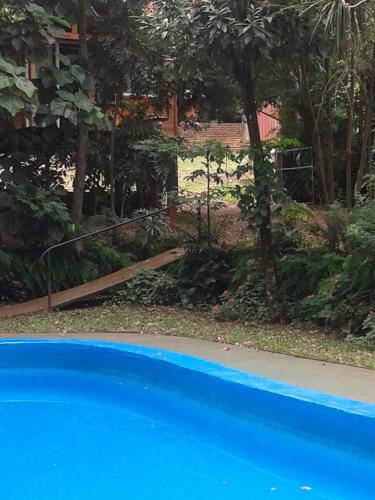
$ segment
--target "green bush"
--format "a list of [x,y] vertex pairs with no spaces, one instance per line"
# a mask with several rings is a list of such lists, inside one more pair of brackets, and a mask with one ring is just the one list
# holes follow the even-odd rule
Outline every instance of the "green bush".
[[6,190],[0,191],[0,232],[2,239],[6,239],[13,248],[27,248],[30,252],[34,249],[42,249],[60,242],[72,227],[70,216],[67,206],[61,200],[62,190],[52,191],[30,185],[9,185]]
[[325,230],[322,231],[326,239],[327,244],[331,251],[337,251],[344,248],[346,243],[346,235],[348,224],[347,217],[343,208],[339,203],[332,203],[329,207],[325,214]]
[[[290,203],[282,208],[280,216],[274,228],[274,232],[277,254],[278,296],[286,319],[312,322],[321,326],[330,327],[338,330],[352,341],[357,341],[359,345],[371,347],[375,337],[375,320],[370,312],[375,309],[375,201],[368,201],[353,209],[349,218],[338,204],[328,208],[323,220],[320,214],[316,215],[306,206],[294,203]],[[230,286],[222,298],[222,304],[215,313],[218,319],[266,320],[271,319],[267,310],[262,278],[259,269],[259,262],[253,259],[254,252],[244,251],[236,251]]]
[[327,248],[314,248],[296,251],[283,256],[277,262],[278,277],[280,286],[279,291],[280,299],[286,298],[294,300],[298,300],[308,296],[318,294],[321,282],[336,276],[343,271],[345,261],[345,257],[336,253],[327,251]]
[[[258,259],[250,258],[248,251],[246,260],[246,252],[242,252],[235,257],[235,263],[242,263],[240,268],[234,268],[232,272],[232,279],[229,288],[222,294],[220,307],[215,310],[215,315],[216,319],[229,321],[237,319],[248,321],[252,321],[256,320],[261,321],[269,321],[272,319],[266,304],[265,290],[260,269],[260,265]],[[246,276],[244,274],[246,269]]]
[[183,306],[205,306],[217,304],[221,295],[227,287],[229,282],[229,266],[230,256],[228,252],[217,246],[207,246],[197,250],[192,250],[186,253],[184,257],[180,259],[172,269],[171,274],[175,279],[178,284],[180,291],[180,301]]
[[339,206],[333,206],[326,214],[327,226],[325,238],[320,247],[295,251],[286,253],[278,262],[278,271],[280,283],[280,294],[289,318],[306,321],[313,321],[321,325],[332,327],[348,334],[360,336],[368,333],[367,318],[370,310],[375,306],[375,202],[368,202],[353,209],[348,221]]
[[309,247],[316,245],[320,230],[315,218],[313,210],[303,203],[289,202],[282,207],[278,212],[273,228],[273,238],[275,249],[281,254],[294,250]]
[[[131,263],[128,255],[121,253],[101,242],[91,242],[79,252],[75,251],[73,247],[67,247],[54,252],[51,262],[51,270],[52,290],[57,291],[72,287],[92,280],[127,266]],[[31,254],[23,250],[5,251],[0,251],[0,268],[1,272],[0,283],[0,296],[2,301],[18,301],[36,297],[46,294],[47,271],[45,266],[40,260],[40,254]]]
[[199,252],[188,253],[184,256],[173,266],[164,272],[147,270],[141,272],[132,280],[124,285],[124,289],[117,293],[113,300],[114,303],[127,302],[143,304],[178,305],[185,307],[205,307],[218,303],[221,295],[228,285],[229,256],[225,251],[219,248],[208,248]]
[[111,302],[117,304],[124,302],[147,305],[174,305],[179,299],[180,291],[174,279],[165,272],[146,269],[141,271],[130,281],[125,284],[123,289],[115,295]]
[[370,310],[367,316],[362,324],[362,336],[358,337],[351,335],[347,335],[347,341],[351,343],[360,348],[364,348],[375,352],[375,315],[373,310]]

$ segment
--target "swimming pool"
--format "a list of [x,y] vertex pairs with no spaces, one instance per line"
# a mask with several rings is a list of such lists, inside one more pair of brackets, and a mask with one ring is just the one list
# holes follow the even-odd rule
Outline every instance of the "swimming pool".
[[5,340],[0,342],[0,497],[9,500],[97,500],[116,499],[205,500],[300,499],[375,499],[375,406],[337,398],[279,383],[222,367],[196,358],[155,349],[99,341]]

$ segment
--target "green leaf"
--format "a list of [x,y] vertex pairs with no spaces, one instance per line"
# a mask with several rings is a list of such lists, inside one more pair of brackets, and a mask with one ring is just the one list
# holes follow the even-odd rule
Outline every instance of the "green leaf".
[[72,65],[70,69],[70,71],[74,78],[82,84],[85,82],[86,76],[86,75],[83,69],[78,65]]
[[54,76],[56,80],[59,85],[64,86],[75,81],[71,73],[67,70],[63,70],[55,69],[54,72]]
[[13,80],[5,75],[1,75],[0,73],[0,90],[5,88],[10,87],[13,85]]
[[57,89],[56,94],[64,100],[73,103],[75,102],[75,95],[72,93],[68,91],[64,90],[58,90]]
[[0,107],[4,108],[5,109],[10,113],[12,117],[16,116],[17,113],[23,109],[24,109],[25,104],[23,100],[19,97],[14,95],[5,94],[1,94],[3,95],[0,95]]
[[34,3],[27,3],[25,7],[26,10],[32,14],[37,17],[44,18],[46,14],[44,8]]
[[70,23],[65,20],[55,16],[49,16],[50,21],[54,24],[58,26],[69,30],[71,27]]
[[66,101],[59,98],[55,98],[50,104],[50,111],[55,115],[60,116],[64,116],[65,111],[69,105],[70,104]]
[[109,130],[111,129],[111,125],[108,119],[102,111],[96,106],[95,106],[90,114],[89,115],[85,117],[84,121],[87,125],[91,125],[95,127],[100,130]]
[[74,102],[76,106],[80,109],[89,113],[91,112],[94,106],[93,105],[85,94],[81,92],[77,92],[74,96]]
[[59,54],[58,57],[59,61],[64,65],[69,67],[70,65],[71,67],[71,61],[70,57],[66,56],[62,54]]
[[15,75],[16,73],[16,69],[18,68],[16,64],[9,61],[8,61],[2,57],[0,57],[0,70],[1,70],[11,75]]
[[15,86],[20,90],[30,99],[32,98],[37,89],[30,79],[15,77],[14,80]]

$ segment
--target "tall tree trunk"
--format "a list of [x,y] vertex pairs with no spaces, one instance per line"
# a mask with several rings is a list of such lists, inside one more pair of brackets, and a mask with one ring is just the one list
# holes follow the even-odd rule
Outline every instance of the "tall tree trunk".
[[[82,217],[85,188],[86,171],[87,165],[87,156],[89,140],[89,130],[87,125],[81,122],[79,126],[78,149],[78,154],[75,177],[73,184],[73,192],[71,212],[72,218],[75,222],[79,222]],[[87,72],[88,66],[87,26],[87,16],[88,0],[80,0],[79,15],[79,63]]]
[[306,63],[305,56],[303,53],[300,57],[301,65],[301,71],[302,79],[305,95],[306,100],[311,117],[312,122],[314,126],[313,137],[313,143],[314,147],[315,155],[318,165],[321,181],[323,196],[324,203],[329,203],[329,198],[326,175],[320,130],[319,125],[311,95],[310,90],[309,80]]
[[345,197],[346,201],[345,205],[348,210],[352,207],[352,147],[353,137],[354,115],[354,104],[355,88],[354,73],[352,69],[350,76],[349,102],[348,105],[348,117],[346,145],[345,156],[345,166],[346,188],[346,195]]
[[331,108],[328,113],[328,145],[327,164],[327,168],[328,194],[330,203],[334,203],[335,199],[335,195],[334,164],[334,146],[333,123],[333,114]]
[[171,159],[169,172],[166,183],[167,185],[167,201],[168,205],[172,205],[176,203],[176,195],[178,192],[178,161],[177,157],[172,159]]
[[208,152],[206,156],[207,179],[207,212],[206,216],[207,224],[207,232],[208,244],[210,248],[211,246],[212,241],[211,222],[211,182],[210,161],[210,153]]
[[[328,94],[328,99],[326,99],[326,104],[327,112],[326,110],[327,122],[327,181],[329,202],[334,203],[335,199],[335,195],[334,162],[334,135],[333,131],[334,117],[334,111],[332,101],[332,96]],[[325,64],[326,70],[326,79],[325,84],[326,88],[329,88],[331,77],[330,59],[327,59]]]
[[[261,264],[266,293],[267,304],[273,317],[277,318],[280,313],[276,295],[277,288],[275,263],[273,252],[272,238],[271,217],[271,207],[269,203],[266,212],[262,217],[262,221],[259,227],[259,237]],[[253,86],[253,82],[249,79],[243,87],[244,103],[244,108],[250,140],[250,155],[254,160],[254,186],[260,186],[263,184],[264,172],[264,164],[265,158],[261,139],[258,118],[258,110],[254,94]],[[260,187],[260,196],[271,198],[271,193],[266,193]],[[260,200],[258,194],[257,199],[258,204]]]
[[167,179],[167,204],[169,208],[168,213],[169,220],[172,224],[176,222],[177,214],[178,190],[178,158],[176,157],[171,160],[170,168]]
[[115,106],[112,121],[111,133],[110,144],[109,172],[110,194],[110,201],[111,211],[113,215],[116,215],[115,196],[115,177],[114,173],[115,157],[115,143],[116,129],[118,114],[119,105],[118,104],[118,96],[116,93],[115,98]]
[[366,87],[365,117],[362,138],[361,155],[355,185],[355,192],[360,193],[362,186],[365,169],[368,159],[368,149],[371,138],[371,125],[373,113],[375,82],[375,45],[374,43],[369,83]]

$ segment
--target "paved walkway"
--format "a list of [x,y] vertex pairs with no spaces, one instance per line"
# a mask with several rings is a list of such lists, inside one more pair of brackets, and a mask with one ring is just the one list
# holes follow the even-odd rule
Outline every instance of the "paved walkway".
[[254,350],[242,347],[232,346],[227,351],[223,344],[216,343],[188,338],[130,333],[76,334],[59,334],[1,335],[0,338],[12,338],[16,337],[31,338],[65,338],[98,339],[136,344],[179,352],[203,358],[240,370],[250,372],[257,375],[335,395],[375,404],[375,370],[370,370],[343,365],[293,357],[291,356]]

